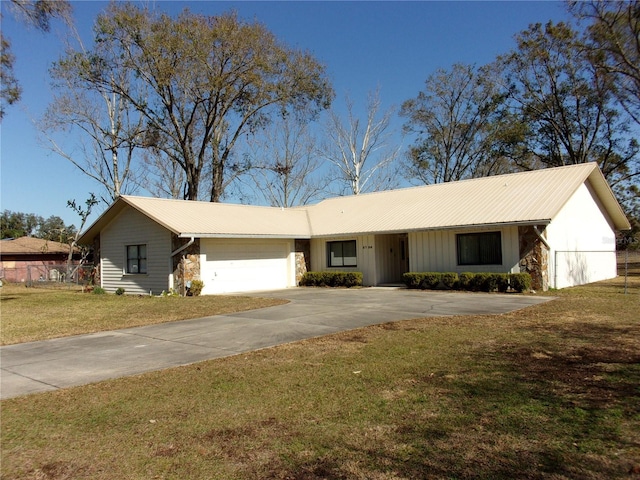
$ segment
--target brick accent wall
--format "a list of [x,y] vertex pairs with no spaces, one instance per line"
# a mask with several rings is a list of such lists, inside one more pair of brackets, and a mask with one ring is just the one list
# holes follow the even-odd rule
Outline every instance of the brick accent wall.
[[522,226],[518,228],[520,259],[520,273],[529,273],[532,278],[532,289],[539,291],[547,291],[549,287],[549,252],[547,248],[537,235],[533,226]]

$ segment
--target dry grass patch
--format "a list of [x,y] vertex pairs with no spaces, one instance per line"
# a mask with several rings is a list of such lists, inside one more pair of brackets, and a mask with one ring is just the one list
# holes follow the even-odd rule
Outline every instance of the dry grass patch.
[[619,280],[554,293],[557,300],[506,315],[418,319],[371,327],[194,365],[64,390],[2,401],[2,477],[18,479],[255,479],[308,480],[319,479],[372,479],[377,480],[463,478],[520,479],[636,479],[640,470],[640,328],[637,312],[640,306],[640,277],[635,277],[629,295],[621,294]]
[[119,295],[108,294],[100,295],[83,293],[79,290],[72,290],[29,288],[20,285],[8,285],[0,288],[0,308],[1,320],[0,341],[2,345],[33,341],[65,336],[126,328],[249,310],[286,303],[284,300],[236,296],[163,297]]

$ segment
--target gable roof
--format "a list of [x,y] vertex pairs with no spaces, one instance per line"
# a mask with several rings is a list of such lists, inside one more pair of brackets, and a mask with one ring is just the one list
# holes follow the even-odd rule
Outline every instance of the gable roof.
[[183,237],[263,237],[286,238],[309,238],[310,234],[306,211],[299,209],[286,209],[271,207],[166,199],[131,196],[121,196],[83,234],[79,241],[84,243],[91,240],[119,213],[128,206],[133,208],[177,235]]
[[126,207],[132,207],[180,237],[259,237],[300,238],[371,233],[387,233],[449,228],[511,224],[530,225],[545,225],[552,220],[581,185],[587,182],[599,199],[615,228],[625,230],[631,228],[628,221],[596,163],[583,164],[380,192],[327,199],[315,205],[285,209],[279,208],[128,196],[121,196],[82,236],[79,242],[88,243]]
[[433,229],[510,224],[533,224],[542,225],[550,223],[578,188],[587,181],[599,198],[615,227],[620,230],[630,229],[630,224],[596,163],[588,163],[575,165],[473,179],[324,200],[311,208],[310,220],[312,236],[323,236],[362,233],[402,232]]
[[13,239],[5,239],[0,242],[0,255],[22,255],[45,254],[61,254],[68,255],[70,249],[70,245],[49,240],[26,236]]

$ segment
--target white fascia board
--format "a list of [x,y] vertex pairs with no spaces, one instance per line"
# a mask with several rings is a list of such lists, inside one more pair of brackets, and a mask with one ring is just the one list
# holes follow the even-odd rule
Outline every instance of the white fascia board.
[[232,239],[236,238],[243,239],[310,239],[311,237],[307,234],[303,235],[287,234],[280,235],[276,234],[218,234],[186,233],[179,234],[179,238],[189,238],[193,237],[198,238],[221,238]]
[[374,235],[397,234],[443,230],[463,230],[468,229],[497,228],[515,226],[550,225],[551,219],[542,219],[540,220],[532,220],[516,222],[507,222],[483,224],[472,224],[445,226],[436,227],[418,228],[375,231],[353,232],[344,232],[316,235],[311,235],[311,238],[325,238],[351,236]]

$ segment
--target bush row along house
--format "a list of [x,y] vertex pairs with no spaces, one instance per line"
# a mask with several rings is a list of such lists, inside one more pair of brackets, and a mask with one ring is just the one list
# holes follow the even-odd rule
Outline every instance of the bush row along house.
[[284,209],[280,208],[127,196],[121,196],[83,233],[80,242],[94,246],[94,256],[100,267],[100,285],[108,291],[123,287],[127,293],[155,294],[172,289],[183,294],[192,279],[204,281],[203,295],[276,289],[296,286],[305,271],[361,271],[366,287],[397,283],[404,272],[468,272],[531,273],[535,290],[567,287],[616,277],[616,232],[631,227],[596,163],[576,165],[358,195],[331,198],[314,205]]

